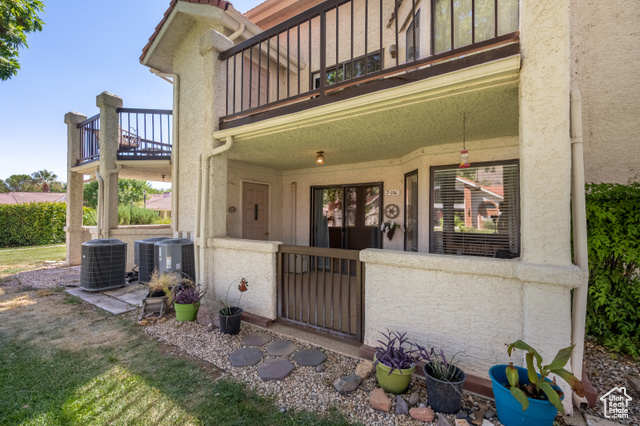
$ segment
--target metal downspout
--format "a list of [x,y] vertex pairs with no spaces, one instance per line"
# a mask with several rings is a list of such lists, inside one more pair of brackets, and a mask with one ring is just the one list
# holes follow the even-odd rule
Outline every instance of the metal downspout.
[[198,198],[197,202],[199,205],[196,221],[196,232],[197,234],[196,243],[198,250],[199,263],[198,266],[198,279],[202,282],[204,275],[204,250],[207,246],[207,221],[205,218],[209,195],[210,165],[210,159],[214,156],[219,155],[229,150],[233,145],[233,136],[227,136],[225,144],[201,154],[200,169],[201,170],[198,188]]
[[583,271],[584,277],[582,285],[573,290],[572,329],[572,342],[575,346],[571,360],[572,373],[581,380],[583,367],[586,310],[588,291],[588,252],[586,218],[585,186],[584,169],[582,124],[581,95],[579,89],[572,87],[570,93],[570,123],[572,155],[572,218],[573,224],[574,258],[575,264]]

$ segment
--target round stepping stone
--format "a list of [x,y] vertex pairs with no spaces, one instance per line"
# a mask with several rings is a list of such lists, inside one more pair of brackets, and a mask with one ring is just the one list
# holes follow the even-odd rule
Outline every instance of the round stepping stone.
[[242,343],[246,346],[262,346],[267,343],[271,340],[271,336],[264,334],[250,334],[246,336],[245,336]]
[[234,367],[251,366],[256,365],[262,358],[262,354],[259,349],[251,348],[240,348],[229,355],[229,359],[231,363]]
[[326,357],[324,353],[317,349],[306,349],[296,353],[293,358],[296,363],[301,366],[317,366],[321,364],[325,361]]
[[267,351],[269,355],[274,356],[283,356],[285,357],[290,355],[294,352],[296,348],[294,343],[290,341],[277,340],[267,346]]
[[293,364],[287,359],[283,359],[281,358],[267,361],[261,365],[256,368],[260,376],[263,381],[277,381],[282,380],[288,376],[295,368]]

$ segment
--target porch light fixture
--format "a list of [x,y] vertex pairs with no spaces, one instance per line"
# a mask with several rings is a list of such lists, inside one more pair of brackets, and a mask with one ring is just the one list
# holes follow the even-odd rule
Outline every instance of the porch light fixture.
[[466,140],[466,115],[463,115],[463,150],[461,150],[460,155],[460,161],[459,168],[469,168],[470,166],[469,159],[469,155],[468,151],[465,146]]
[[324,164],[325,162],[325,158],[323,154],[323,151],[318,151],[316,157],[316,163],[320,165]]

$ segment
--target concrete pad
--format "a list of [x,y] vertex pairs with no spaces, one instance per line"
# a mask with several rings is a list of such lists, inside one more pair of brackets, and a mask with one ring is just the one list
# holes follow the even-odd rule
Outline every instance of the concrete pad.
[[149,291],[148,287],[138,284],[134,285],[128,285],[122,288],[112,290],[103,292],[106,295],[117,299],[121,301],[138,307],[142,307],[142,301]]
[[619,424],[619,423],[606,419],[586,414],[584,415],[587,426],[614,426]]
[[70,294],[109,312],[115,314],[119,314],[138,309],[137,307],[126,303],[98,292],[88,292],[80,288],[65,290]]

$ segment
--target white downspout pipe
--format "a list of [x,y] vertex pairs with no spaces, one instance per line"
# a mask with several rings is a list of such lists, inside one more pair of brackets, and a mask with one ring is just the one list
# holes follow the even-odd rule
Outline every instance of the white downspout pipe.
[[[170,73],[163,73],[155,69],[150,69],[150,72],[154,74],[173,85],[173,106],[172,115],[173,119],[171,160],[172,172],[172,201],[171,224],[174,237],[178,237],[180,231],[179,224],[179,129],[180,107],[180,78],[178,74]],[[170,76],[173,80],[166,78]]]
[[219,155],[229,150],[233,145],[233,136],[227,136],[225,144],[201,154],[200,167],[201,172],[198,187],[198,199],[197,201],[198,207],[196,219],[196,244],[198,251],[199,262],[198,263],[198,279],[202,282],[204,275],[204,250],[207,246],[207,231],[206,227],[207,221],[205,217],[208,204],[210,160],[213,156]]
[[236,31],[228,37],[231,41],[235,41],[245,30],[245,24],[241,22],[239,27],[237,31]]
[[[105,173],[107,175],[102,179],[104,180],[103,185],[104,189],[103,193],[103,197],[107,197],[109,193],[110,189],[110,177],[112,174],[120,172],[122,170],[122,166],[118,165],[115,169],[109,170]],[[104,210],[104,221],[102,229],[103,234],[105,239],[109,237],[110,209],[110,205]],[[107,204],[106,202],[103,204]]]
[[582,285],[573,290],[572,329],[572,342],[575,346],[571,360],[572,373],[580,380],[582,376],[584,351],[584,346],[586,311],[588,291],[588,252],[586,218],[585,185],[584,170],[581,99],[580,90],[572,86],[570,93],[570,122],[572,157],[572,210],[574,253],[575,264],[583,270],[584,278]]
[[95,173],[96,179],[98,182],[97,207],[96,236],[98,238],[102,238],[101,231],[102,233],[101,219],[102,221],[102,212],[103,204],[102,206],[103,188],[104,182],[99,172],[99,167],[96,167]]

